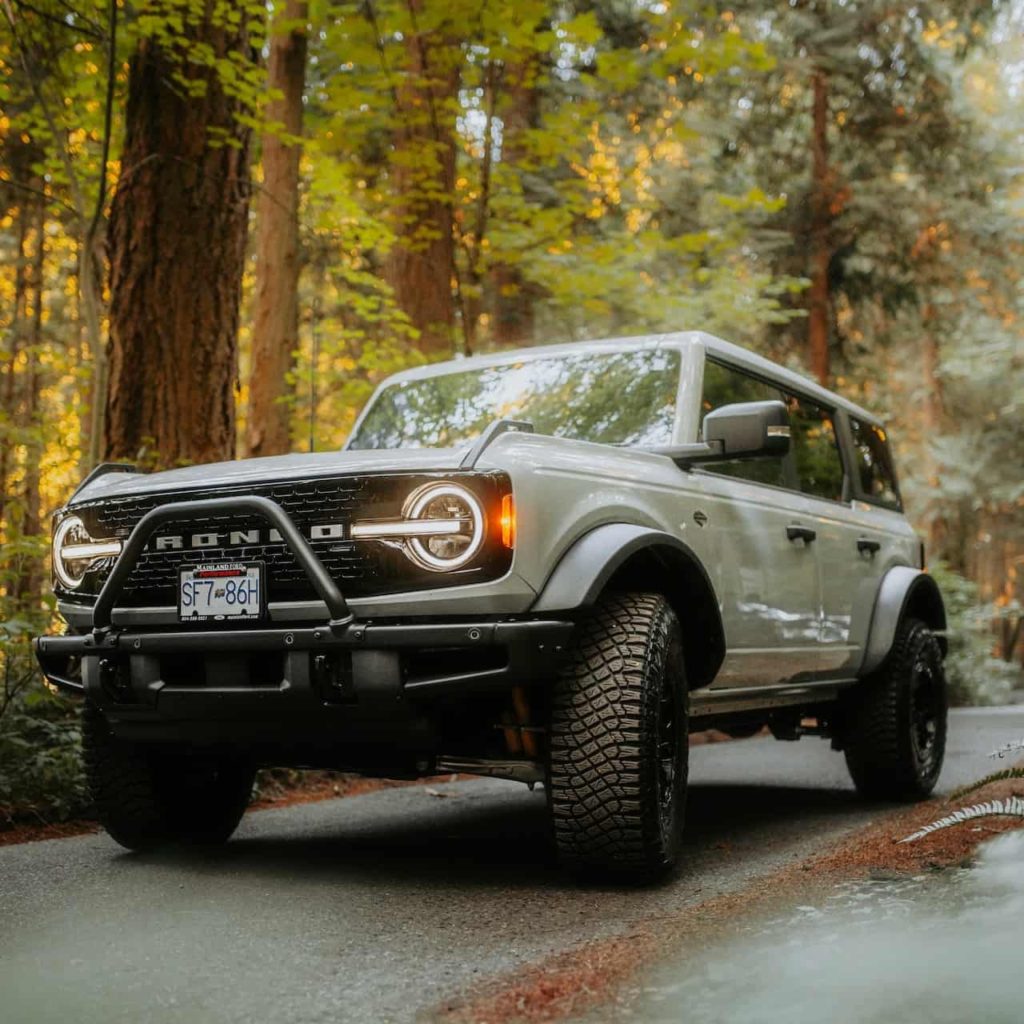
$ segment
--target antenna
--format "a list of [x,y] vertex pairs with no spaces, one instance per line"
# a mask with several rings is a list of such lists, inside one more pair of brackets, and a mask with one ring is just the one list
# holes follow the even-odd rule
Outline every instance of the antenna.
[[319,353],[319,331],[320,305],[319,295],[313,298],[312,308],[311,331],[311,344],[312,350],[310,363],[309,384],[309,453],[315,452],[315,422],[317,402],[317,395],[316,378]]

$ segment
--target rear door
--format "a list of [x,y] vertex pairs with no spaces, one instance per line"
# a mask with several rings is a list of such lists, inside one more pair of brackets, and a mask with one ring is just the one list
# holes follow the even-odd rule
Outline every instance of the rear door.
[[845,438],[852,479],[848,505],[824,517],[818,543],[822,582],[822,672],[832,678],[849,678],[856,673],[861,661],[874,603],[882,576],[892,565],[918,563],[918,542],[901,510],[900,496],[886,432],[880,427],[852,416],[845,416]]

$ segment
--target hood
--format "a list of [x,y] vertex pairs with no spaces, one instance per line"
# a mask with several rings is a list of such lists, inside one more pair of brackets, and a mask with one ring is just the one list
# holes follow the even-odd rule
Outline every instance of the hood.
[[113,497],[147,494],[291,480],[304,480],[350,474],[421,472],[451,472],[458,469],[467,449],[444,449],[356,450],[274,456],[192,466],[150,474],[118,472],[114,471],[101,475],[76,491],[69,504]]

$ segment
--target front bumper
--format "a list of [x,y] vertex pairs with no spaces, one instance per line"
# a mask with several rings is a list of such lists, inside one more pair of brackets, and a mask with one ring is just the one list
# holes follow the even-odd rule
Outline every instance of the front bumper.
[[244,626],[183,631],[180,627],[117,627],[112,616],[126,579],[156,528],[166,522],[196,520],[223,509],[228,499],[210,499],[157,506],[136,525],[92,610],[91,629],[81,634],[37,638],[34,649],[43,672],[55,687],[83,695],[103,711],[116,732],[186,740],[259,738],[274,742],[337,741],[347,734],[370,743],[377,727],[383,740],[394,740],[404,721],[413,731],[425,723],[424,707],[450,696],[541,682],[555,677],[574,630],[572,622],[545,619],[488,617],[430,620],[423,617],[384,622],[357,619],[310,545],[279,506],[265,497],[241,496],[230,499],[230,506],[261,516],[280,532],[329,614],[323,624]]
[[[574,629],[572,622],[545,620],[383,624],[354,621],[342,630],[318,627],[180,632],[122,632],[37,638],[36,656],[47,679],[61,690],[85,696],[117,724],[191,724],[191,728],[170,734],[200,738],[339,738],[339,728],[377,720],[389,723],[388,734],[404,715],[417,716],[427,704],[458,694],[499,690],[552,679],[562,663]],[[360,739],[372,738],[361,728]]]

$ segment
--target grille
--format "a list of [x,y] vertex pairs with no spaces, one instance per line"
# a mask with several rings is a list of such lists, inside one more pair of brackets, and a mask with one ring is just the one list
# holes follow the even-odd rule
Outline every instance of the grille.
[[[93,537],[126,538],[145,513],[160,504],[204,498],[226,498],[243,494],[267,497],[279,504],[307,539],[312,526],[398,516],[409,491],[435,477],[419,474],[382,477],[354,476],[324,480],[290,482],[118,498],[73,507]],[[121,607],[176,606],[179,569],[192,565],[223,561],[259,561],[265,563],[268,601],[314,600],[316,593],[285,543],[268,542],[187,550],[154,550],[153,543],[160,536],[259,530],[264,537],[270,525],[259,516],[225,513],[182,524],[169,523],[159,529],[133,570],[117,603]],[[447,575],[427,572],[414,565],[395,543],[321,539],[309,543],[346,596],[363,596],[477,582],[503,574],[509,561],[489,544],[473,566]],[[490,508],[497,489],[508,487],[498,475],[483,475],[467,480]],[[95,598],[109,572],[109,564],[90,571],[72,599]]]

